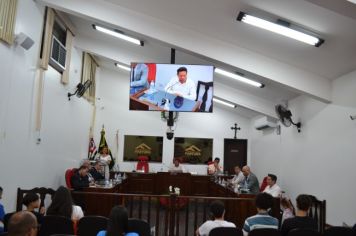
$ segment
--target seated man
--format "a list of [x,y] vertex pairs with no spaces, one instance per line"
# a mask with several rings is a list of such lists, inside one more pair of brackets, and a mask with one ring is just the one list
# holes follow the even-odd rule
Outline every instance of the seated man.
[[86,166],[81,166],[80,168],[76,170],[71,178],[71,182],[72,186],[75,190],[79,190],[85,187],[89,187],[89,183],[90,183],[87,176],[89,171],[89,168]]
[[297,228],[307,229],[318,230],[318,226],[316,220],[308,216],[308,213],[310,208],[312,204],[312,200],[311,199],[308,195],[302,194],[298,196],[296,200],[297,206],[296,216],[292,218],[286,219],[283,223],[281,230],[283,236],[286,236],[290,230]]
[[37,230],[38,226],[36,218],[31,212],[27,211],[21,211],[12,215],[9,221],[8,228],[8,236],[36,236],[37,234]]
[[216,200],[211,203],[210,208],[210,212],[214,218],[214,220],[208,220],[204,223],[197,229],[196,234],[198,236],[208,236],[211,230],[218,227],[236,227],[235,224],[224,220],[225,209],[224,206],[223,202]]
[[234,169],[235,174],[233,178],[230,180],[231,184],[235,186],[240,185],[241,185],[244,180],[244,176],[242,172],[240,167],[239,166],[235,166]]
[[248,166],[244,166],[242,169],[243,174],[245,177],[244,182],[243,180],[242,187],[244,189],[248,189],[250,193],[254,194],[258,194],[259,192],[259,183],[257,177],[250,171],[250,167]]
[[168,171],[171,172],[178,172],[183,173],[181,172],[186,172],[183,166],[179,164],[181,163],[180,162],[178,158],[174,158],[173,161],[173,165],[170,166]]
[[264,193],[259,193],[256,197],[255,202],[257,210],[257,214],[246,219],[243,228],[243,232],[244,236],[247,236],[252,230],[260,228],[269,228],[278,229],[278,225],[279,225],[278,219],[275,218],[269,215],[268,214],[268,209],[272,207],[273,203],[273,198],[270,194]]
[[[32,192],[28,192],[24,197],[22,203],[26,206],[26,210],[34,214],[37,220],[38,224],[42,224],[43,218],[45,214],[45,209],[42,205],[41,209],[40,206],[41,201],[39,197],[36,193]],[[36,209],[39,209],[39,211],[36,211]]]
[[267,184],[268,184],[266,188],[265,188],[263,192],[269,193],[271,195],[276,198],[280,196],[282,192],[280,187],[276,184],[277,178],[277,176],[273,174],[268,174],[267,179]]
[[92,177],[95,181],[102,180],[106,179],[105,178],[101,172],[102,172],[102,166],[101,161],[97,160],[94,165],[90,170],[89,172]]
[[222,168],[219,164],[220,160],[220,158],[216,157],[214,160],[214,162],[212,164],[208,165],[208,174],[213,175],[219,174],[223,172]]

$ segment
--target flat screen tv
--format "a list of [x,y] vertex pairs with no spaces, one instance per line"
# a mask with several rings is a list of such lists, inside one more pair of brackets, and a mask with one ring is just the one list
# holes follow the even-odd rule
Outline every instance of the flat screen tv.
[[128,135],[124,135],[124,161],[132,161],[137,162],[139,157],[143,156],[147,157],[149,162],[162,162],[163,136],[144,136]]
[[174,157],[180,160],[181,163],[194,164],[207,164],[212,159],[213,151],[213,139],[203,138],[192,138],[176,137],[174,140]]
[[189,112],[213,112],[213,75],[214,67],[210,65],[195,65],[173,64],[141,63],[131,63],[130,84],[130,110],[168,111]]

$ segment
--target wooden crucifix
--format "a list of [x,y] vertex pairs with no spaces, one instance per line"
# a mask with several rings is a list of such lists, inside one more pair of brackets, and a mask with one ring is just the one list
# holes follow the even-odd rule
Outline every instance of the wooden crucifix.
[[234,139],[237,139],[236,134],[237,134],[237,130],[241,130],[241,128],[236,126],[238,125],[235,123],[233,128],[232,126],[231,129],[232,130],[234,130]]

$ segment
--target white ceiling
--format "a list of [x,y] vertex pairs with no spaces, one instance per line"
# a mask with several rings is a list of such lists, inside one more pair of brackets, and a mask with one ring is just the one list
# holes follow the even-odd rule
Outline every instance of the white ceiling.
[[[265,88],[256,88],[216,75],[214,80],[221,85],[220,97],[226,87],[226,95],[229,100],[242,107],[238,110],[249,118],[262,114],[271,115],[274,110],[273,104],[287,101],[303,94],[308,95],[321,101],[330,101],[331,88],[331,80],[356,69],[356,21],[352,14],[356,10],[356,6],[344,0],[333,1],[309,0],[271,0],[267,1],[257,0],[148,0],[144,2],[137,0],[86,0],[84,5],[81,0],[37,0],[45,4],[71,14],[70,18],[77,29],[76,46],[96,54],[105,67],[113,67],[113,61],[119,61],[126,64],[135,61],[170,63],[170,47],[176,48],[176,63],[211,64],[233,71],[240,72],[265,84]],[[318,33],[326,42],[318,48],[240,23],[236,19],[239,10],[263,15],[267,13],[290,21]],[[145,41],[145,47],[138,47],[95,31],[92,27],[93,23],[121,30]],[[202,45],[214,45],[207,48],[198,48],[196,41],[189,43],[189,37],[194,40],[201,35]],[[184,33],[192,34],[184,38]]]
[[[186,0],[175,1],[171,0],[150,0],[148,4],[142,4],[142,0],[105,0],[109,2],[169,22],[195,30],[199,29],[200,32],[233,44],[237,45],[278,60],[317,74],[329,79],[334,79],[356,68],[356,20],[328,10],[307,1],[297,0],[271,0],[267,1],[257,0]],[[236,21],[239,10],[253,13],[263,11],[280,17],[296,23],[318,33],[325,39],[325,43],[319,49],[296,41],[246,25]],[[355,9],[356,5],[351,4],[345,0],[331,0],[336,5],[347,5],[347,9]]]

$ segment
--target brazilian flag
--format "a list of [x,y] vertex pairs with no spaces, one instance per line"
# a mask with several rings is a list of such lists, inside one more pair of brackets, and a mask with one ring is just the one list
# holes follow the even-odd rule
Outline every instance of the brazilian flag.
[[107,142],[105,136],[105,131],[103,126],[101,133],[101,135],[100,142],[98,152],[101,153],[101,150],[105,147],[109,148],[108,149],[109,154],[111,159],[111,161],[109,165],[109,169],[111,170],[115,164],[115,161],[112,155],[112,153],[107,144]]

